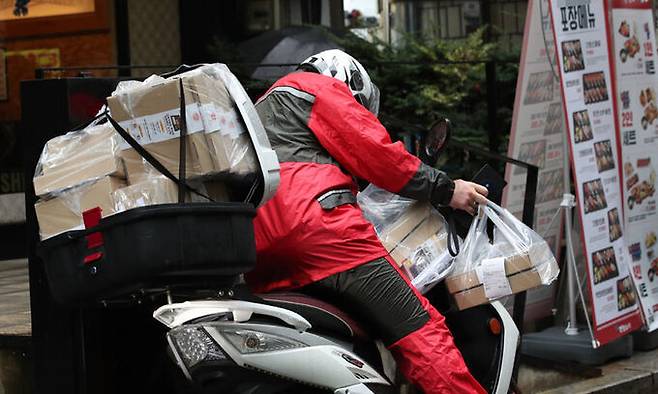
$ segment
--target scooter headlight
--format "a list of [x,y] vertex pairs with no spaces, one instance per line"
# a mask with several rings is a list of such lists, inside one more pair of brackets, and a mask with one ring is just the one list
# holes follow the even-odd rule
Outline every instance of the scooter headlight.
[[214,361],[227,359],[227,357],[221,349],[202,327],[194,326],[184,326],[171,330],[167,335],[168,340],[178,359],[184,363],[184,367],[188,370],[203,361]]
[[260,332],[251,330],[234,328],[225,328],[221,330],[222,334],[240,353],[245,354],[275,351],[306,347],[307,345],[301,342],[285,337],[268,333]]

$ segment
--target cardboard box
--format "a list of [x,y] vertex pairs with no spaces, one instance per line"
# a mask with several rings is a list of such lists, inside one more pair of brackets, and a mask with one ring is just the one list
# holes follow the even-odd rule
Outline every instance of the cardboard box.
[[[204,134],[194,134],[187,137],[186,154],[186,177],[191,178],[200,177],[214,172],[211,159],[208,155],[208,149]],[[147,151],[175,176],[179,178],[179,168],[180,148],[178,139],[174,139],[151,144],[145,146]],[[138,152],[133,149],[121,150],[119,154],[125,163],[127,177],[131,183],[136,183],[148,179],[149,177],[161,175],[160,172],[147,163]],[[198,155],[205,150],[207,155]],[[208,159],[201,159],[205,156]]]
[[[491,302],[491,300],[486,297],[483,284],[475,287],[452,294],[453,298],[458,309],[462,310]],[[508,276],[510,287],[513,293],[517,293],[523,291],[536,287],[542,284],[541,278],[536,268],[532,268],[532,269],[515,273],[515,274]]]
[[33,177],[33,183],[36,195],[40,197],[58,193],[76,186],[88,181],[109,176],[120,178],[125,176],[125,172],[124,164],[121,158],[108,155],[84,162],[79,162],[76,167],[67,165],[55,170],[51,170],[46,174]]
[[[477,274],[476,274],[474,270],[460,274],[451,276],[446,278],[445,282],[449,292],[454,293],[480,286],[482,285],[478,278]],[[533,267],[532,263],[528,254],[524,254],[520,255],[515,255],[505,259],[505,275],[508,277],[520,272],[532,269]]]
[[117,153],[120,137],[115,131],[112,126],[108,123],[87,128],[83,130],[56,137],[48,141],[45,148],[45,153],[40,160],[41,170],[43,175],[47,175],[53,172],[62,171],[77,171],[82,163],[91,163],[100,159],[115,157]]
[[220,172],[230,172],[238,174],[245,174],[254,172],[256,168],[255,152],[249,134],[242,122],[241,116],[223,82],[205,73],[200,68],[189,73],[189,81],[193,84],[191,88],[196,94],[200,107],[207,140],[216,170]]
[[440,250],[444,250],[446,246],[436,235],[442,229],[443,223],[438,215],[430,215],[430,207],[428,203],[416,202],[404,216],[400,218],[393,224],[387,227],[385,231],[380,234],[380,240],[393,259],[401,266],[409,264],[408,259],[409,254],[418,247],[429,240],[434,240],[436,247]]
[[[452,295],[458,308],[461,310],[474,306],[492,302],[485,295],[484,285],[480,282],[475,271],[473,270],[468,272],[452,276],[445,279],[445,283],[448,290]],[[529,254],[513,255],[505,259],[504,265],[505,269],[505,274],[508,280],[513,294],[533,288],[542,285],[542,280],[537,268],[543,268],[534,266]]]
[[216,202],[229,202],[230,198],[227,187],[226,187],[225,183],[217,181],[207,181],[203,183],[206,189],[207,195],[211,198]]
[[[107,98],[113,118],[172,173],[177,175],[180,154],[179,142],[180,128],[180,99],[179,78],[174,78],[150,85],[137,87]],[[197,97],[190,82],[183,76],[186,105],[187,133],[186,148],[186,177],[191,178],[216,172],[204,134],[204,129]],[[125,160],[141,159],[138,153],[124,145],[121,155]],[[139,171],[139,165],[130,165],[131,170]]]
[[163,176],[158,176],[115,190],[112,195],[118,211],[123,211],[144,206],[174,203],[178,202],[178,187],[174,182]]
[[47,200],[38,201],[34,206],[39,224],[41,238],[46,239],[66,231],[84,228],[82,217],[83,212],[95,207],[101,207],[103,217],[117,213],[112,195],[115,190],[125,186],[125,181],[119,178],[107,176],[96,181],[67,191],[57,197]]

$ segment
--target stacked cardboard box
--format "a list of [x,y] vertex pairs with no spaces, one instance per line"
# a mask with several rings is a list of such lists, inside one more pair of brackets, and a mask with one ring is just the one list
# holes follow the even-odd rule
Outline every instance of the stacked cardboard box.
[[212,67],[208,70],[203,68],[192,71],[187,79],[195,93],[201,112],[208,144],[217,172],[229,172],[237,174],[246,174],[255,171],[256,167],[254,150],[249,137],[241,120],[241,116],[237,110],[223,82],[216,76],[212,75]]
[[[179,172],[180,143],[179,139],[181,123],[180,114],[180,95],[179,80],[173,79],[127,89],[107,99],[112,116],[123,128],[169,171],[175,175]],[[188,84],[184,84],[184,92],[186,99],[186,122],[188,135],[186,141],[186,178],[200,177],[215,172],[213,164],[203,131],[204,129],[198,104],[194,99],[194,92]],[[123,143],[120,155],[125,160],[128,178],[133,184],[145,180],[150,174],[157,175],[155,169],[150,168],[138,152]]]
[[[254,172],[257,168],[254,150],[249,136],[242,123],[242,119],[222,80],[214,76],[212,66],[206,66],[173,77],[123,90],[108,98],[108,105],[114,119],[132,135],[141,145],[173,174],[177,176],[179,171],[180,99],[181,93],[180,84],[181,80],[186,104],[187,137],[186,142],[186,175],[188,179],[222,173],[245,174]],[[138,153],[124,145],[121,154],[126,164],[128,180],[136,183],[158,173],[148,165]]]
[[[229,194],[224,183],[213,178],[214,174],[227,173],[240,174],[253,173],[257,168],[254,148],[235,105],[222,80],[213,66],[204,67],[167,79],[152,77],[144,83],[132,82],[125,85],[107,99],[113,118],[127,131],[156,159],[174,175],[179,176],[181,81],[184,93],[187,130],[185,157],[186,178],[193,180],[199,191],[207,193],[214,201],[229,201]],[[178,187],[149,164],[119,136],[110,124],[106,123],[52,139],[46,145],[33,181],[35,190],[40,199],[35,207],[43,239],[69,230],[81,228],[83,211],[100,206],[104,216],[147,205],[173,203],[178,202]],[[187,193],[186,201],[196,202],[194,195]]]

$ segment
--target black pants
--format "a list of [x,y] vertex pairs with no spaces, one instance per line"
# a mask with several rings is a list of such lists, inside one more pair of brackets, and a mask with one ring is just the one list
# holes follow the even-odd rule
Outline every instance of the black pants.
[[384,257],[356,267],[333,275],[304,287],[299,291],[335,305],[343,310],[368,329],[370,333],[382,339],[385,345],[389,346],[411,333],[422,327],[429,319],[429,315],[400,273]]

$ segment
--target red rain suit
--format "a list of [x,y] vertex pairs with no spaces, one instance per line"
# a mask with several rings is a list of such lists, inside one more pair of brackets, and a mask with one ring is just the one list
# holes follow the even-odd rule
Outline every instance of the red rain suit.
[[[279,79],[255,105],[281,164],[281,181],[275,196],[258,210],[254,223],[258,259],[257,268],[246,277],[253,291],[264,292],[302,287],[382,258],[392,261],[369,222],[365,220],[354,200],[357,189],[356,177],[366,180],[384,189],[408,197],[441,205],[449,205],[455,184],[443,173],[426,165],[405,150],[401,143],[392,143],[386,130],[375,117],[354,99],[346,84],[327,76],[306,72],[298,72]],[[400,307],[400,335],[387,344],[393,352],[404,375],[427,393],[462,392],[485,392],[469,372],[440,313],[413,288],[411,295],[423,318],[405,316],[405,307]],[[411,286],[405,277],[406,286]]]

